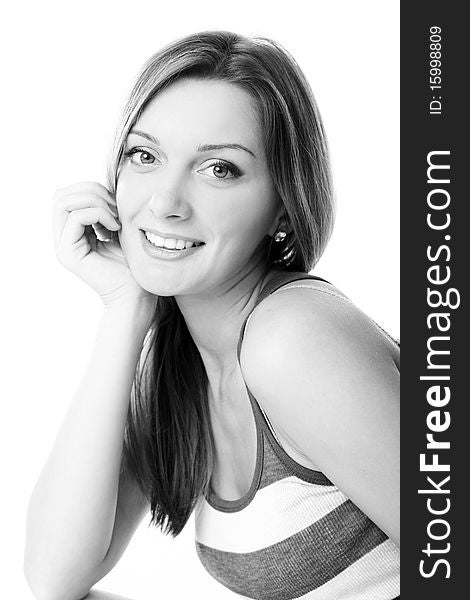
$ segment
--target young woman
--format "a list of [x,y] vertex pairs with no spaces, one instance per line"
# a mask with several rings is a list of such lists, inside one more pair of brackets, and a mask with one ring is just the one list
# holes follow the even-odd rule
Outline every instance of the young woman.
[[103,300],[103,314],[89,364],[30,500],[25,566],[28,581],[38,598],[73,600],[83,597],[118,561],[143,516],[150,508],[153,523],[176,536],[195,510],[197,551],[205,567],[215,578],[239,595],[259,599],[390,600],[398,596],[399,494],[398,345],[331,283],[309,274],[326,246],[334,218],[326,141],[310,87],[293,59],[275,42],[223,32],[203,32],[175,42],[148,60],[134,85],[118,129],[107,187],[89,181],[58,190],[54,204],[55,247],[60,262],[94,288]]

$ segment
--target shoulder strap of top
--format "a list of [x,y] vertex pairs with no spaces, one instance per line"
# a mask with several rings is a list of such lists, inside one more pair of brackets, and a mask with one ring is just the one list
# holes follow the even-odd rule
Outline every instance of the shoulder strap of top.
[[329,284],[329,282],[320,277],[301,272],[288,272],[282,271],[272,278],[262,289],[258,297],[254,308],[266,297],[278,289],[288,283],[304,279],[311,279],[323,281]]
[[282,271],[277,274],[266,284],[262,288],[252,309],[243,322],[240,332],[237,349],[237,355],[240,360],[240,352],[246,326],[254,310],[265,298],[278,289],[288,283],[300,280],[310,279],[323,281],[329,283],[328,281],[320,277],[303,272],[294,272]]
[[[330,284],[330,282],[320,277],[303,272],[295,272],[279,271],[268,283],[264,285],[260,292],[253,308],[244,321],[241,328],[238,342],[237,351],[238,360],[240,357],[241,347],[247,324],[255,309],[260,302],[272,293],[287,284],[300,280],[310,279],[322,281]],[[370,316],[366,317],[393,343],[400,347],[400,340],[392,336],[374,320]],[[350,302],[349,298],[337,290],[333,291],[325,290],[321,291],[336,296],[341,296],[345,300]],[[300,285],[292,287],[307,287]]]
[[[271,441],[271,445],[275,454],[288,469],[303,480],[320,485],[333,485],[323,473],[306,468],[295,461],[284,449],[267,415],[251,392],[245,383],[257,425]],[[240,358],[241,347],[247,323],[255,308],[269,295],[285,285],[296,281],[308,279],[319,280],[328,283],[328,281],[320,277],[311,275],[304,272],[286,272],[282,271],[275,275],[268,283],[264,285],[260,292],[253,308],[245,319],[241,328],[240,333],[237,350],[238,361]]]

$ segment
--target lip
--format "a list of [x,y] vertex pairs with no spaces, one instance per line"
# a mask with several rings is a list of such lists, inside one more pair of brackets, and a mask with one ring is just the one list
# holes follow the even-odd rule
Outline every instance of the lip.
[[197,243],[201,243],[203,241],[201,240],[184,235],[177,234],[171,233],[163,233],[153,229],[149,228],[141,228],[139,229],[143,232],[147,231],[155,234],[163,238],[168,239],[180,239],[185,241],[189,241]]
[[173,250],[165,248],[160,248],[154,245],[147,239],[143,230],[141,230],[140,233],[141,241],[143,249],[147,254],[153,258],[158,258],[168,260],[177,260],[188,256],[203,248],[205,244],[200,246],[193,246],[190,248],[179,250]]

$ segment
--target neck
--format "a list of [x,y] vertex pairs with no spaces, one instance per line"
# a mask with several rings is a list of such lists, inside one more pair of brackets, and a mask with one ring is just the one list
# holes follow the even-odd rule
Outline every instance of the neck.
[[262,287],[277,272],[259,267],[252,268],[248,273],[240,274],[225,282],[220,287],[205,294],[174,296],[187,325],[189,331],[201,355],[211,385],[218,385],[224,377],[228,377],[237,368],[237,347],[240,331],[244,321],[253,308]]

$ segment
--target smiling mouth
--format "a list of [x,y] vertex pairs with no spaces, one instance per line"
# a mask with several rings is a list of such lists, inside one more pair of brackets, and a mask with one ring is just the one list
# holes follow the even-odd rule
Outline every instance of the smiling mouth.
[[142,230],[143,233],[148,241],[154,246],[158,248],[163,248],[167,250],[171,250],[175,251],[187,249],[204,245],[204,242],[195,242],[182,239],[174,238],[164,238],[152,232]]

